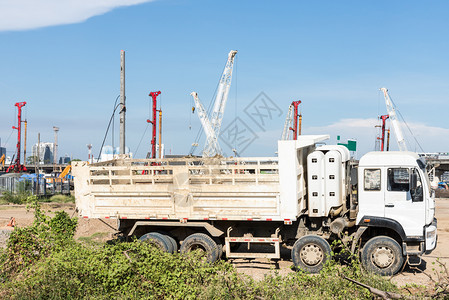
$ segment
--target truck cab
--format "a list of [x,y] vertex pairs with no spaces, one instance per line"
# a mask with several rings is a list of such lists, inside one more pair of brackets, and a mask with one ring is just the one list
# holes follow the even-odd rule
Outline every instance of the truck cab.
[[[383,237],[384,243],[387,239],[391,245],[398,244],[403,257],[419,257],[425,253],[430,253],[436,246],[437,237],[436,228],[434,193],[431,189],[424,159],[411,152],[397,151],[399,152],[369,152],[360,159],[358,170],[358,196],[359,210],[356,221],[359,226],[359,231],[365,235],[365,242],[371,236]],[[376,245],[372,245],[369,240],[362,249],[362,260],[367,268],[378,272],[383,269],[388,273],[395,273],[395,267],[390,265],[395,262],[393,246],[389,247],[378,241]],[[403,261],[399,260],[396,264],[402,267]]]

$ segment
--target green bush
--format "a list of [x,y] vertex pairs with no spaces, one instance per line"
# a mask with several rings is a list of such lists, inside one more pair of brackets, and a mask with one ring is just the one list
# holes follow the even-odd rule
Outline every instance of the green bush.
[[20,228],[16,228],[11,234],[8,240],[3,267],[0,271],[0,276],[5,277],[12,276],[17,272],[22,270],[49,255],[54,251],[58,251],[64,248],[65,245],[73,242],[73,236],[76,230],[77,218],[70,218],[66,212],[62,211],[58,211],[52,219],[44,214],[36,197],[32,196],[27,199],[30,201],[29,208],[34,210],[34,221],[32,226]]
[[2,192],[2,197],[1,197],[4,203],[23,204],[27,203],[27,200],[31,195],[32,194],[28,191],[19,189],[17,193],[12,193],[8,191],[6,191]]
[[0,274],[0,298],[12,299],[119,299],[248,299],[372,299],[372,295],[365,289],[343,279],[343,275],[384,291],[397,291],[396,287],[386,279],[364,272],[356,259],[348,260],[347,265],[340,265],[334,261],[330,261],[319,274],[314,275],[298,272],[282,277],[276,273],[268,275],[261,281],[256,281],[249,277],[238,273],[231,264],[220,260],[212,265],[201,260],[201,253],[195,252],[187,254],[167,254],[148,244],[137,241],[108,243],[94,246],[90,244],[76,242],[73,238],[76,228],[76,219],[72,219],[64,212],[59,212],[52,218],[44,215],[36,199],[29,206],[35,210],[35,220],[32,226],[16,229],[11,236],[6,250],[0,252],[0,260],[2,267]]
[[75,200],[74,196],[68,195],[57,194],[52,196],[48,199],[49,202],[62,203],[74,203],[75,201]]

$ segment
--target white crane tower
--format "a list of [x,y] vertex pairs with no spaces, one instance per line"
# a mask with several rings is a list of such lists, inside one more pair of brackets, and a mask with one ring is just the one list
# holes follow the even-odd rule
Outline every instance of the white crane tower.
[[396,112],[393,104],[389,96],[387,88],[381,88],[380,90],[383,92],[386,104],[386,106],[393,129],[394,130],[398,145],[400,151],[407,151],[407,146],[398,120],[397,119]]
[[231,50],[228,55],[228,59],[218,85],[216,97],[214,103],[213,110],[209,119],[206,111],[200,101],[196,92],[191,92],[197,111],[198,109],[198,115],[206,135],[206,142],[203,151],[203,157],[209,157],[217,155],[223,155],[218,141],[218,137],[220,133],[222,123],[231,83],[234,60],[237,51]]
[[293,114],[293,107],[292,103],[289,107],[284,125],[283,131],[282,133],[281,140],[287,140],[289,139],[290,127],[292,126]]

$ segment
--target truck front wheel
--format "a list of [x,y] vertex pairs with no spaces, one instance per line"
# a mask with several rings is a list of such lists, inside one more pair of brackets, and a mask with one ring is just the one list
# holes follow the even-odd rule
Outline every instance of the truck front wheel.
[[203,251],[205,258],[207,262],[212,263],[216,261],[219,257],[219,252],[220,250],[216,242],[212,238],[205,234],[201,233],[196,233],[187,237],[182,243],[180,249],[180,253],[187,253],[191,251],[198,250]]
[[400,270],[404,263],[404,259],[400,245],[392,238],[385,236],[379,236],[371,239],[365,244],[361,252],[361,259],[362,265],[366,270],[382,276],[393,275],[397,273]]
[[316,273],[320,272],[326,262],[330,259],[331,253],[331,248],[328,242],[323,238],[319,236],[313,235],[308,235],[302,237],[296,241],[292,249],[292,260],[296,268],[305,271],[309,273]]

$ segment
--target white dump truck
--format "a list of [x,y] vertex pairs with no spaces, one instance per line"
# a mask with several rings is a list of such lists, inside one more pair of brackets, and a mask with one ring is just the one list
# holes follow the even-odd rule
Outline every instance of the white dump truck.
[[327,135],[303,135],[296,140],[278,141],[278,157],[236,157],[144,159],[122,158],[100,163],[74,162],[72,171],[75,178],[75,194],[78,213],[83,218],[118,219],[118,229],[127,236],[133,236],[155,244],[166,252],[185,252],[202,248],[208,261],[213,262],[224,254],[229,258],[266,258],[279,259],[281,246],[291,249],[292,260],[296,267],[312,273],[319,272],[330,257],[332,241],[340,239],[351,246],[351,251],[359,253],[363,266],[368,270],[383,275],[397,273],[405,263],[418,263],[422,254],[431,252],[436,246],[437,230],[434,199],[426,170],[425,161],[412,152],[372,152],[363,156],[357,165],[350,157],[349,151],[342,145],[324,145]]

